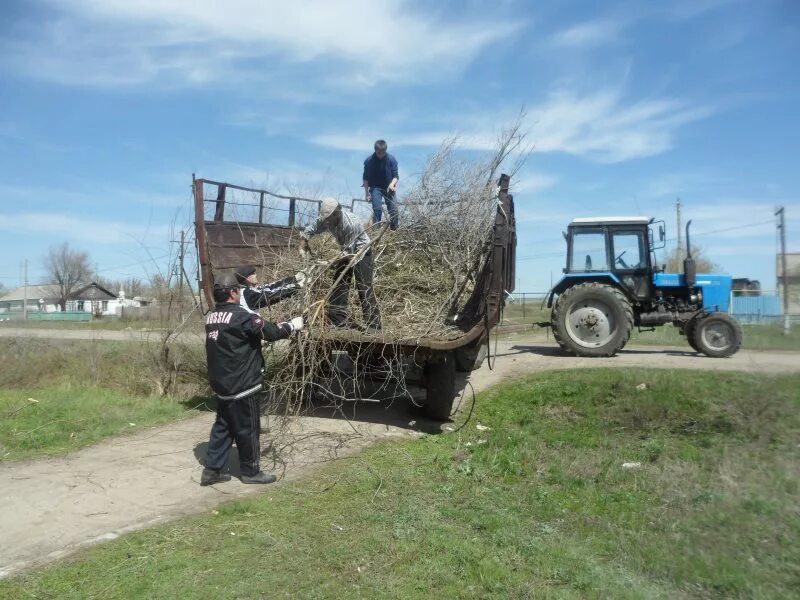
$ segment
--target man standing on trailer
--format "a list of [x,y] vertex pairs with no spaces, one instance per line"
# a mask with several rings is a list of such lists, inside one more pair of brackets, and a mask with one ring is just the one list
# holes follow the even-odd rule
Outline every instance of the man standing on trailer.
[[261,349],[262,340],[273,341],[286,338],[303,328],[303,317],[297,317],[288,322],[276,324],[265,321],[258,315],[244,309],[240,304],[241,289],[234,274],[223,274],[215,281],[213,292],[216,308],[206,316],[206,351],[209,382],[217,398],[216,418],[211,430],[206,462],[199,485],[205,486],[231,480],[231,475],[223,472],[230,449],[235,441],[238,451],[242,482],[249,484],[267,484],[276,481],[276,475],[262,472],[260,465],[260,420],[259,401],[263,385],[264,361]]
[[397,211],[395,190],[399,179],[398,170],[398,164],[396,158],[387,152],[387,143],[383,140],[377,140],[374,145],[374,153],[364,161],[363,180],[366,201],[371,202],[373,209],[373,224],[380,223],[382,216],[382,203],[385,199],[390,219],[390,226],[393,231],[399,228],[399,216]]

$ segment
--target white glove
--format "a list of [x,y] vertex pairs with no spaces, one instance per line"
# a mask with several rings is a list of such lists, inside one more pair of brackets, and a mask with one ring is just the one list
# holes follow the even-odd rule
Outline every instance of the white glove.
[[295,274],[295,280],[298,286],[298,287],[303,288],[305,284],[307,278],[306,274],[302,271],[300,271]]
[[294,332],[301,331],[304,327],[304,322],[303,317],[293,317],[290,322],[292,326]]
[[302,246],[299,250],[299,252],[301,257],[304,261],[308,261],[310,258],[310,252]]

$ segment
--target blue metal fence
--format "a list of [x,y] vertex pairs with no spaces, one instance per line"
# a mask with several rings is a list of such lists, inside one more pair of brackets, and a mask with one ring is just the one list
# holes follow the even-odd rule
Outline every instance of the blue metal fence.
[[780,322],[782,314],[781,300],[779,294],[768,294],[756,296],[733,296],[730,313],[742,324],[768,323],[773,323]]

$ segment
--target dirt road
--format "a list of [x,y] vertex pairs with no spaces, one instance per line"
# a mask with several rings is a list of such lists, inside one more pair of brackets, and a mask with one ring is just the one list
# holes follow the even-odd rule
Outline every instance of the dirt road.
[[[200,465],[213,415],[209,413],[192,419],[113,439],[65,456],[0,465],[0,501],[5,509],[0,512],[0,577],[64,556],[83,546],[116,537],[125,532],[205,510],[230,499],[273,489],[242,485],[238,480],[203,489],[198,484]],[[381,438],[417,436],[440,429],[440,425],[411,415],[405,400],[392,404],[352,403],[347,406],[347,419],[322,407],[309,416],[294,418],[279,439],[274,440],[283,462],[274,467],[283,477],[277,485],[284,485],[303,476],[326,461],[356,453],[365,446]],[[800,372],[800,353],[742,351],[730,359],[711,359],[687,352],[684,348],[631,348],[612,359],[585,359],[564,357],[553,343],[520,340],[500,342],[493,371],[486,365],[471,375],[470,382],[477,392],[500,381],[531,372],[579,367],[627,367],[690,368],[778,373]],[[265,469],[274,466],[268,460]]]

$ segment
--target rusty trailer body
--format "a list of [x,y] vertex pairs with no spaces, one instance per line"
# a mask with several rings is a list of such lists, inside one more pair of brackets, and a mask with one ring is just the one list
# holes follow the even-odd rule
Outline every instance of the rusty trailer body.
[[[411,359],[408,363],[418,367],[416,377],[426,390],[425,410],[430,417],[445,420],[450,414],[455,396],[455,371],[471,371],[480,366],[486,354],[490,330],[499,322],[506,296],[515,289],[516,233],[513,196],[509,192],[510,177],[502,174],[498,183],[498,201],[488,254],[479,271],[472,293],[459,312],[457,324],[462,333],[455,338],[441,339],[429,337],[382,340],[349,329],[326,334],[326,343],[333,350],[354,355],[374,354],[383,357],[400,354]],[[193,179],[197,252],[202,292],[209,306],[213,306],[213,290],[214,273],[229,270],[241,264],[267,264],[279,253],[269,252],[269,248],[284,248],[297,242],[298,227],[318,215],[320,201],[276,194],[266,190],[250,188],[212,180]],[[235,194],[248,194],[253,202],[242,203],[230,198]],[[349,209],[361,200],[352,200]]]

